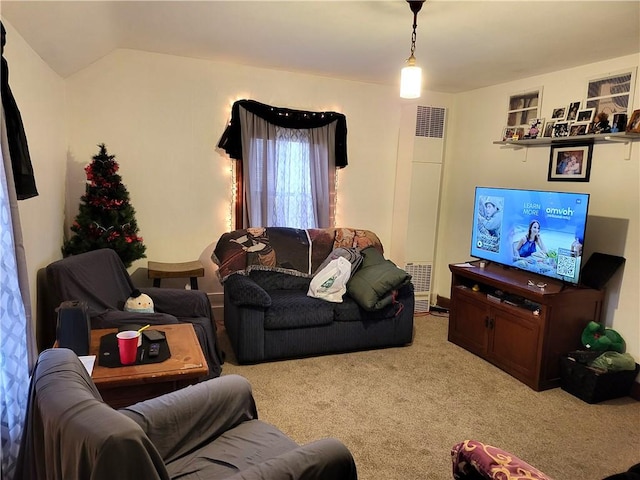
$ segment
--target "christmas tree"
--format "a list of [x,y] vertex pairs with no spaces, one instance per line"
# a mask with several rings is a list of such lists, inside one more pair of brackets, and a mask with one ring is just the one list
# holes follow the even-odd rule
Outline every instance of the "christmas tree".
[[121,176],[117,174],[119,167],[114,155],[108,155],[105,144],[99,144],[100,151],[85,168],[87,179],[85,194],[81,198],[79,212],[71,228],[73,236],[63,244],[62,251],[63,257],[103,248],[110,248],[117,252],[123,263],[127,268],[137,259],[144,258],[146,249],[138,232],[134,209],[129,202],[129,194],[126,188],[121,182]]

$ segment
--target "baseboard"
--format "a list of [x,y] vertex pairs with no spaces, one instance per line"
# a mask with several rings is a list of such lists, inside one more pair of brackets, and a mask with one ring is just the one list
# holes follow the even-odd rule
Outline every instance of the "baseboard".
[[209,298],[211,306],[213,317],[218,324],[221,325],[223,324],[224,312],[224,296],[223,292],[209,292],[207,294]]
[[224,303],[224,293],[222,292],[208,292],[207,295],[209,298],[210,302],[213,307],[222,306]]
[[449,310],[450,306],[450,299],[439,295],[437,295],[436,300],[436,305],[443,308],[444,309]]

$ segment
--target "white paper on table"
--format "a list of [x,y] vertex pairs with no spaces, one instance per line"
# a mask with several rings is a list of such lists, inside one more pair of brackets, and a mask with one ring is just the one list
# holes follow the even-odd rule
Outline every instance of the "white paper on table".
[[89,374],[90,376],[92,373],[96,357],[96,355],[89,355],[87,356],[78,356],[81,361],[83,365]]
[[474,265],[468,262],[464,262],[466,263],[460,263],[454,265],[457,267],[474,267]]

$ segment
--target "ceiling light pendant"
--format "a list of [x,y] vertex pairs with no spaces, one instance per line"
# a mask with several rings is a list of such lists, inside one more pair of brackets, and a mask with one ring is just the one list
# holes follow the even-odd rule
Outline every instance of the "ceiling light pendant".
[[413,26],[413,30],[411,40],[411,52],[410,56],[407,60],[407,65],[401,70],[401,83],[400,94],[401,98],[412,99],[420,97],[422,84],[422,69],[416,65],[416,60],[414,54],[415,48],[417,21],[417,15],[421,8],[425,0],[411,1],[413,0],[407,0],[414,15]]

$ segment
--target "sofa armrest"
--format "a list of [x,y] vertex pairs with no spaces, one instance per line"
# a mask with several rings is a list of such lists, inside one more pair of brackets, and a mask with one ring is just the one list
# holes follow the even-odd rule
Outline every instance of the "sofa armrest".
[[328,438],[310,443],[248,468],[228,478],[228,480],[262,480],[269,479],[276,480],[280,479],[305,480],[357,480],[357,469],[353,458],[346,446],[336,439]]
[[171,314],[177,317],[205,317],[212,318],[211,307],[209,299],[205,292],[197,290],[188,290],[172,288],[165,288],[149,287],[140,289],[141,292],[150,296],[154,303],[154,308],[156,312]]
[[249,382],[239,375],[226,375],[175,391],[119,410],[122,413],[138,423],[154,445],[166,463],[171,461],[211,441],[226,431],[245,421],[257,419],[257,411]]
[[265,290],[252,279],[247,276],[239,274],[232,274],[224,281],[224,289],[225,293],[233,304],[237,306],[249,306],[266,308],[271,306],[271,297]]

